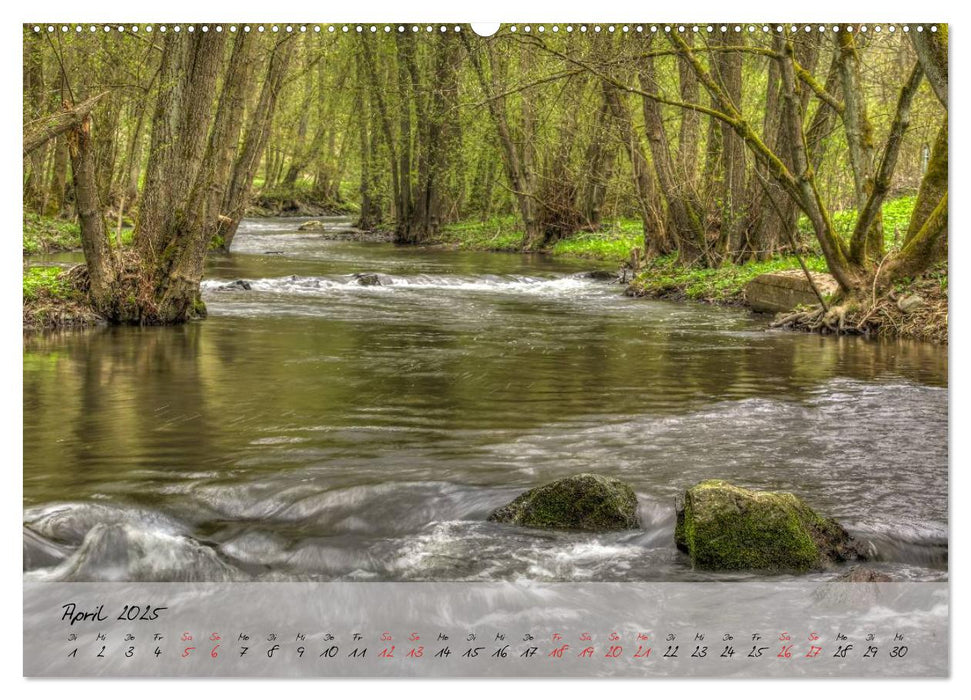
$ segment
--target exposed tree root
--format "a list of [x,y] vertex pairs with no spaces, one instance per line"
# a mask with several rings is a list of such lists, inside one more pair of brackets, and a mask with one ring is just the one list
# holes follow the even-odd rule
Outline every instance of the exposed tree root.
[[900,290],[892,289],[882,295],[871,294],[860,297],[852,297],[826,311],[818,306],[781,315],[770,324],[770,328],[782,328],[837,335],[862,335],[870,337],[898,337],[946,344],[948,337],[948,310],[947,291],[937,278],[929,277],[914,282]]

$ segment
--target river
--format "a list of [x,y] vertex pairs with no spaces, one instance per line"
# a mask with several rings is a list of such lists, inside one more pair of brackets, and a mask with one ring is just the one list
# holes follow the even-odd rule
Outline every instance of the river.
[[[883,342],[772,331],[744,309],[626,298],[620,286],[581,276],[592,264],[539,256],[402,248],[386,243],[334,240],[330,233],[297,233],[298,219],[244,221],[230,254],[210,258],[203,288],[210,319],[182,327],[98,329],[26,336],[24,342],[24,567],[27,580],[673,581],[832,578],[840,569],[797,576],[695,571],[673,544],[675,495],[699,480],[718,477],[750,488],[791,490],[873,546],[874,566],[903,581],[947,580],[947,348],[903,341]],[[532,486],[582,471],[625,479],[637,493],[643,530],[602,535],[524,530],[485,521],[490,511]],[[388,275],[381,286],[361,286],[352,275],[363,271]],[[327,220],[332,234],[348,224],[337,218]],[[245,279],[251,288],[224,288]]]

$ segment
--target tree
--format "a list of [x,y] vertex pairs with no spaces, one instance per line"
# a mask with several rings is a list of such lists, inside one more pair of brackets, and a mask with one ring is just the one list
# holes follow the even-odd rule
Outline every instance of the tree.
[[132,248],[123,250],[108,236],[104,220],[103,195],[98,186],[98,166],[90,113],[71,131],[70,154],[91,300],[95,309],[111,322],[143,324],[177,323],[204,312],[198,293],[206,251],[220,231],[229,240],[238,225],[262,148],[292,43],[288,36],[275,40],[269,50],[268,69],[260,99],[250,114],[240,156],[233,162],[243,121],[243,105],[252,83],[251,54],[255,38],[244,32],[236,34],[227,68],[223,71],[226,34],[203,31],[199,24],[192,31],[167,33],[162,40],[162,52],[152,124],[151,144]]

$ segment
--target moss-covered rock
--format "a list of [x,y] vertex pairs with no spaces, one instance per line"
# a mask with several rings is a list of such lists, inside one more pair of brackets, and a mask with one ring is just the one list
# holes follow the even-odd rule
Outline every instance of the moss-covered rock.
[[508,504],[494,511],[489,517],[490,521],[535,528],[577,530],[598,532],[619,530],[640,529],[640,524],[637,514],[637,498],[630,486],[617,479],[600,475],[585,473],[564,478],[527,491]]
[[707,569],[748,569],[804,571],[825,566],[831,562],[861,558],[860,551],[851,537],[836,521],[818,516],[812,509],[791,493],[750,491],[721,480],[707,480],[688,489],[678,504],[675,540],[678,548],[687,553],[696,567]]

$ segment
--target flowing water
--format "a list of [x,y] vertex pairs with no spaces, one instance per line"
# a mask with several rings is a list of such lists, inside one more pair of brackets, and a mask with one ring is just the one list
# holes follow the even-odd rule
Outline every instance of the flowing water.
[[[746,310],[626,298],[620,286],[581,276],[591,265],[536,256],[398,248],[386,243],[332,240],[347,221],[333,218],[324,233],[298,233],[295,219],[245,221],[230,255],[211,258],[202,290],[211,318],[179,328],[115,328],[24,338],[24,576],[39,580],[465,580],[634,581],[767,579],[768,575],[695,572],[673,545],[675,496],[700,479],[720,477],[753,488],[791,490],[871,544],[875,562],[897,580],[947,579],[947,355],[945,347],[770,331]],[[602,535],[524,530],[485,521],[490,511],[534,485],[579,472],[598,472],[626,480],[638,494],[643,530]],[[381,286],[363,286],[354,273],[381,273]],[[832,578],[839,570],[805,575]]]

